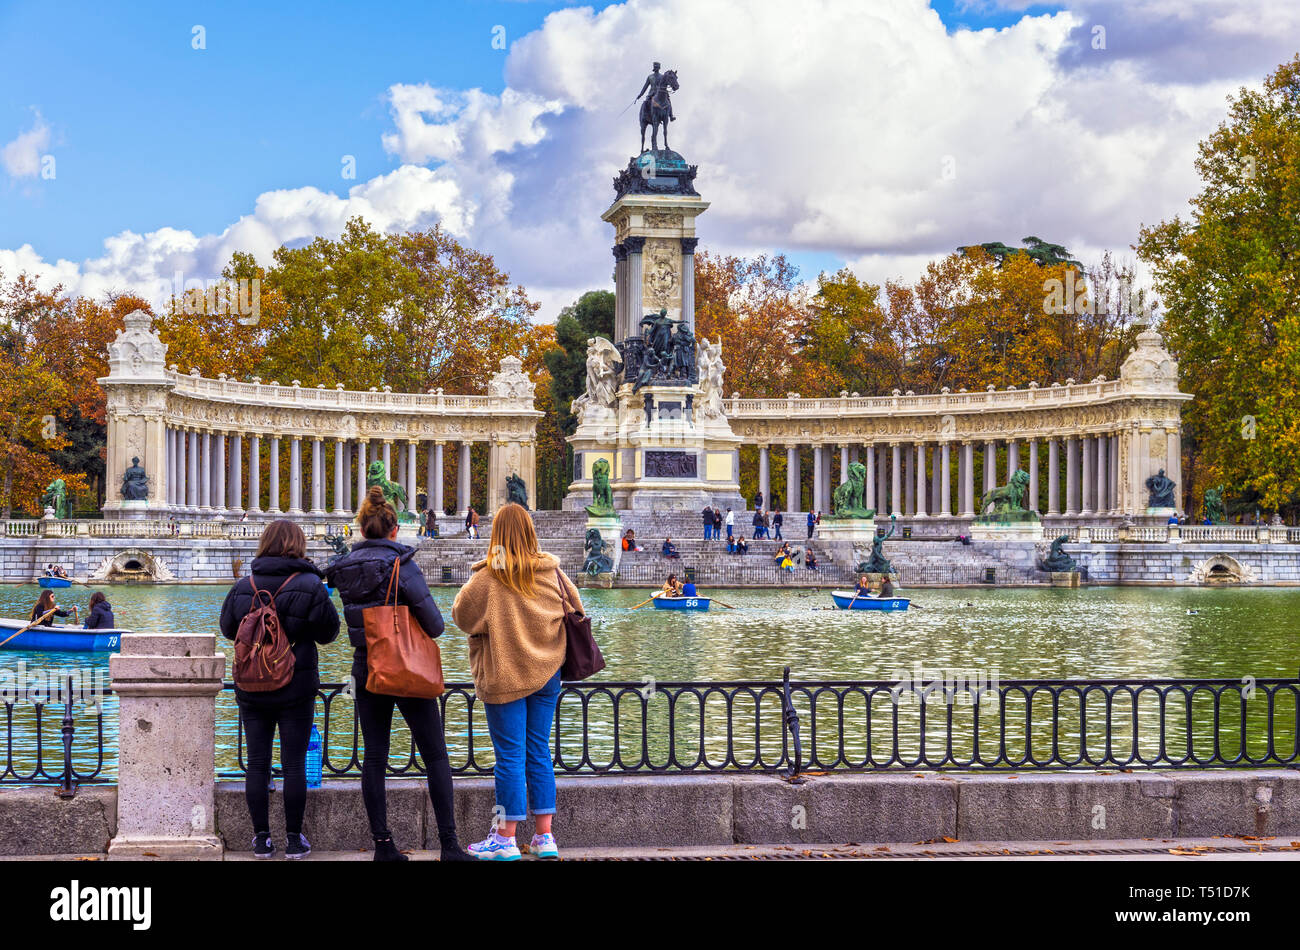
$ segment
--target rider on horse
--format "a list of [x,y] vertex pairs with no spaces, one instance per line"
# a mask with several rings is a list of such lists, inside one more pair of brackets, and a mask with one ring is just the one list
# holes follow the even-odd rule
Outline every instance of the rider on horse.
[[638,101],[648,90],[650,94],[647,104],[653,103],[667,108],[670,121],[675,121],[676,116],[672,114],[672,106],[666,79],[660,72],[660,62],[653,62],[652,71],[647,77],[640,92],[635,96]]

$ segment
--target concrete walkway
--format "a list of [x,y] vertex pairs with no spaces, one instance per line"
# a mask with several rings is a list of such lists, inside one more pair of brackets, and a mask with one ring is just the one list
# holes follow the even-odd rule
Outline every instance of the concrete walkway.
[[[901,844],[752,845],[633,848],[620,847],[563,849],[564,860],[666,861],[843,860],[883,859],[917,861],[952,860],[1052,861],[1118,859],[1148,861],[1171,860],[1198,863],[1209,861],[1271,861],[1300,859],[1300,841],[1272,838],[1255,839],[1223,836],[1210,838],[1092,840],[1088,841],[952,842]],[[325,851],[312,854],[308,861],[370,861],[370,851]],[[0,857],[0,861],[106,860],[102,854],[29,857]],[[251,852],[226,852],[226,862],[254,862]],[[437,851],[407,851],[413,860],[437,860]],[[524,861],[537,860],[525,855]]]

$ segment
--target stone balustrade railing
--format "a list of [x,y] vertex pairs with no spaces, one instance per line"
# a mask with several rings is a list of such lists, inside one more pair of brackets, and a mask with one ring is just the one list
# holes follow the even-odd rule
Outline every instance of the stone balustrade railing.
[[[267,524],[265,520],[250,521],[171,521],[152,519],[38,519],[0,521],[0,537],[25,538],[163,538],[258,539]],[[337,518],[315,518],[298,521],[309,537],[320,538],[331,533],[342,533],[345,526],[352,523],[352,518],[344,516]]]
[[[173,384],[173,392],[179,395],[205,399],[222,399],[264,405],[296,406],[321,409],[427,412],[501,412],[503,405],[502,397],[489,395],[450,395],[436,389],[426,394],[393,392],[386,390],[347,390],[339,384],[332,388],[245,382],[227,378],[210,378],[168,370],[167,377]],[[531,399],[527,399],[527,408],[532,409]]]
[[1043,539],[1049,541],[1066,534],[1072,542],[1115,543],[1165,543],[1176,542],[1199,543],[1300,543],[1300,528],[1281,525],[1216,525],[1144,525],[1043,527]]
[[943,392],[931,394],[899,394],[887,396],[867,397],[846,394],[827,398],[803,398],[794,393],[784,398],[741,398],[734,394],[727,402],[728,418],[767,417],[788,413],[793,416],[857,415],[886,414],[900,412],[928,413],[956,410],[1018,409],[1093,404],[1109,396],[1124,396],[1126,391],[1121,380],[1107,380],[1088,383],[1055,383],[1045,388],[1032,383],[1025,389],[990,390],[969,392]]

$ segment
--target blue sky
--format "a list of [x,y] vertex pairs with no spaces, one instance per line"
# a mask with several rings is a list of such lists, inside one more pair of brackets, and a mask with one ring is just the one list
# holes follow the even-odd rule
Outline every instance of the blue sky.
[[[0,157],[14,160],[0,167],[0,267],[57,268],[67,285],[93,273],[87,292],[184,265],[188,272],[208,270],[250,234],[261,236],[262,249],[338,223],[311,203],[389,181],[389,226],[428,225],[461,209],[465,239],[492,252],[524,284],[556,299],[608,276],[608,236],[598,219],[610,178],[635,144],[632,114],[615,115],[636,90],[652,56],[683,68],[677,134],[716,207],[700,222],[704,245],[731,252],[785,251],[809,277],[849,261],[873,280],[905,275],[959,243],[1039,234],[1086,250],[1126,246],[1142,221],[1179,211],[1195,180],[1188,174],[1195,141],[1218,121],[1225,93],[1280,63],[1290,0],[1235,0],[1257,22],[1222,31],[1179,14],[1178,6],[1229,4],[1234,0],[1073,0],[1052,5],[1003,0],[815,0],[805,2],[640,0],[592,5],[594,13],[546,2],[307,4],[144,2],[106,11],[102,4],[0,1]],[[1102,137],[1100,158],[1071,157],[1065,184],[1098,192],[1092,216],[1140,204],[1113,231],[1054,209],[1050,183],[1014,172],[1015,163],[1037,166],[1062,160],[1043,122],[1053,122],[1062,142],[1079,143],[1079,115],[1085,132]],[[553,226],[580,251],[563,274],[536,247]],[[21,171],[25,134],[56,161],[54,180]],[[1087,58],[1086,30],[1093,21],[1112,25],[1116,54]],[[444,111],[402,111],[394,92],[405,87],[453,103]],[[954,154],[961,161],[960,201],[927,171]],[[762,111],[764,84],[802,97],[777,120]],[[258,198],[282,193],[294,207],[266,222]],[[1044,104],[1068,103],[1068,117],[1044,116]],[[342,156],[355,156],[355,179],[340,177]],[[536,166],[564,168],[564,189]],[[696,37],[678,37],[674,19],[688,19]],[[1115,155],[1142,156],[1117,173]],[[194,26],[202,26],[206,49],[193,49]],[[1189,57],[1225,65],[1192,70]],[[831,125],[848,125],[826,141],[816,141]],[[486,105],[473,107],[471,90],[487,94]],[[499,26],[511,49],[493,48]],[[1158,168],[1168,191],[1150,187]],[[420,209],[403,218],[404,201]]]

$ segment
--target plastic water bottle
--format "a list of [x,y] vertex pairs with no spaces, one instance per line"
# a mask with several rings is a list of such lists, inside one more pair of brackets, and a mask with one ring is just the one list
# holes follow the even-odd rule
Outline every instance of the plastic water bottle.
[[322,783],[322,740],[317,726],[313,724],[307,750],[306,765],[306,779],[308,788],[320,788]]

